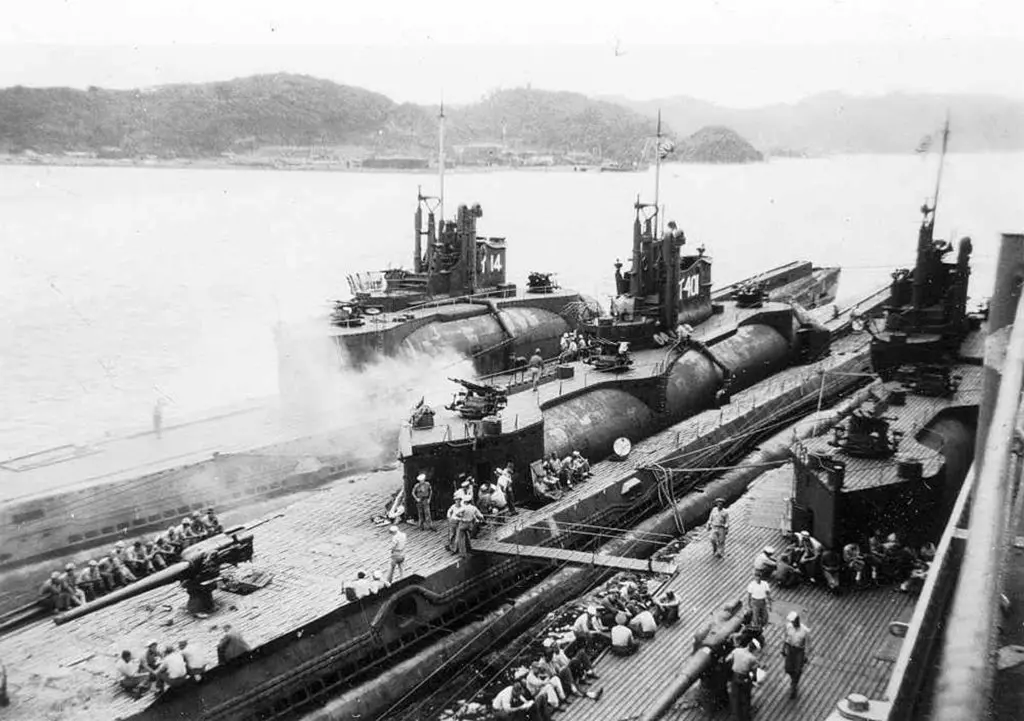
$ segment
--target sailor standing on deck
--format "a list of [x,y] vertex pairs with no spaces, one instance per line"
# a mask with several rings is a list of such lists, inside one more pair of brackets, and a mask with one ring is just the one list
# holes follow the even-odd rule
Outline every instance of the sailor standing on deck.
[[400,530],[397,526],[392,525],[389,529],[391,535],[390,556],[390,567],[387,580],[389,585],[393,582],[396,569],[400,578],[402,574],[405,558],[405,549],[407,541],[406,534]]
[[759,643],[755,640],[751,640],[748,646],[736,648],[726,656],[725,662],[731,665],[732,675],[729,684],[729,693],[732,718],[738,721],[749,721],[751,717],[751,698],[754,675],[759,667],[756,654],[761,648]]
[[456,498],[448,510],[446,516],[448,524],[448,540],[446,544],[446,549],[453,553],[457,553],[457,537],[459,525],[459,520],[460,510],[463,503],[462,499]]
[[770,588],[768,582],[762,579],[755,578],[747,587],[748,603],[749,609],[752,614],[752,624],[763,629],[768,624],[770,611],[772,602]]
[[541,353],[541,348],[536,348],[534,354],[529,358],[528,365],[531,373],[532,383],[532,390],[536,392],[538,388],[539,381],[544,363]]
[[785,659],[785,673],[790,676],[791,684],[789,698],[796,698],[797,694],[799,681],[810,654],[810,629],[801,623],[800,615],[795,611],[791,611],[787,617],[787,622],[784,628],[784,643],[782,652]]
[[724,509],[724,499],[719,498],[714,501],[714,507],[710,512],[708,524],[710,531],[710,537],[713,555],[719,558],[723,558],[729,522],[729,515],[728,511]]
[[436,530],[432,519],[430,505],[432,497],[432,487],[424,473],[417,475],[417,482],[413,488],[412,493],[417,505],[418,520],[420,531],[427,527],[432,531]]

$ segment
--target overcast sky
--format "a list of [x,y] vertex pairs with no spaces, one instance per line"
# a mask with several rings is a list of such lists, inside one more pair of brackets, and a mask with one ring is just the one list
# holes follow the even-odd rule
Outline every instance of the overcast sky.
[[398,101],[435,102],[442,92],[447,102],[469,102],[496,88],[522,85],[642,99],[684,94],[732,106],[788,102],[829,89],[869,95],[892,91],[984,92],[1024,97],[1024,2],[1017,0],[650,0],[646,2],[557,0],[375,0],[10,0],[0,23],[0,85],[142,87],[165,83],[207,81],[277,71],[304,73],[377,90]]

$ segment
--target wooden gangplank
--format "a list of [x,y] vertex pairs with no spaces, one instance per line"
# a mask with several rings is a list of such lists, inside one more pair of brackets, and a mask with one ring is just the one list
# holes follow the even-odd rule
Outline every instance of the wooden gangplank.
[[583,566],[598,566],[628,571],[657,573],[671,575],[676,573],[676,565],[664,562],[606,555],[589,552],[550,547],[517,544],[490,540],[473,540],[472,545],[473,551],[509,556],[556,561]]

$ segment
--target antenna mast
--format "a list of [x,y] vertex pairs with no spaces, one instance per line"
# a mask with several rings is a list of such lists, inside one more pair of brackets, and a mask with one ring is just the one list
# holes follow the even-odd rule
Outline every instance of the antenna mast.
[[439,122],[439,153],[438,157],[439,173],[439,218],[443,223],[444,217],[444,185],[445,163],[445,146],[444,141],[445,119],[443,104],[443,94],[440,105]]
[[937,177],[932,209],[933,213],[933,219],[937,207],[944,165],[944,161],[947,150],[948,140],[950,132],[949,121],[949,114],[947,110],[946,120],[942,132],[942,143],[939,167]]
[[655,220],[655,232],[657,232],[661,220],[659,210],[660,177],[661,155],[661,112],[659,108],[658,114],[657,129],[655,148],[656,170],[655,178],[654,205],[656,217]]

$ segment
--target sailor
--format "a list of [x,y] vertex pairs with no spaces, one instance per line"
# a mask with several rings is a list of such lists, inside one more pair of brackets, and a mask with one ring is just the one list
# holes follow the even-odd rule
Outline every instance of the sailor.
[[664,625],[670,625],[678,621],[680,600],[673,590],[668,590],[660,597],[653,602],[660,611],[661,621]]
[[207,527],[199,511],[193,511],[190,515],[193,534],[200,538],[206,538],[209,534]]
[[224,664],[249,652],[251,648],[238,631],[233,629],[230,624],[225,624],[224,627],[225,634],[221,639],[217,646],[218,660],[218,664]]
[[107,556],[102,556],[97,563],[97,568],[105,586],[107,591],[112,591],[124,585],[118,581],[111,558]]
[[160,665],[162,656],[159,650],[157,641],[153,640],[148,640],[146,646],[146,650],[140,662],[140,668],[144,669],[153,676],[155,677],[156,672]]
[[203,654],[195,647],[189,645],[187,640],[181,639],[178,644],[179,651],[185,662],[188,676],[197,681],[202,681],[202,674],[206,672],[207,663]]
[[368,579],[365,571],[359,570],[357,573],[357,578],[350,586],[356,599],[361,599],[369,596],[372,592],[371,581]]
[[171,527],[165,533],[156,537],[154,544],[166,565],[173,563],[179,556],[180,550],[176,542],[176,534]]
[[407,540],[406,534],[400,530],[397,526],[393,525],[388,529],[391,536],[390,549],[390,566],[387,581],[389,585],[393,582],[396,569],[400,578],[402,576],[405,559],[405,551]]
[[79,574],[77,581],[78,586],[84,594],[87,601],[91,601],[103,595],[106,589],[103,580],[98,571],[98,563],[94,560],[90,560]]
[[652,612],[648,609],[643,609],[632,618],[629,622],[630,628],[636,636],[646,639],[654,638],[657,630],[657,623]]
[[772,601],[770,587],[766,580],[760,578],[756,578],[747,585],[748,606],[753,616],[752,621],[752,625],[762,628],[768,625],[770,612]]
[[504,515],[508,509],[508,505],[507,496],[497,484],[490,484],[490,495],[491,513],[497,515]]
[[446,549],[453,553],[457,553],[457,537],[459,522],[460,509],[464,501],[460,498],[456,498],[449,508],[446,515],[448,526],[448,540],[446,544]]
[[160,664],[156,671],[156,686],[158,694],[166,689],[182,686],[188,679],[187,665],[181,651],[170,645],[164,647],[164,654]]
[[153,427],[155,435],[159,439],[161,438],[163,422],[163,413],[162,409],[163,405],[163,399],[158,399],[153,409],[152,418]]
[[[492,702],[492,708],[499,719],[538,719],[542,721],[551,721],[551,711],[546,704],[546,697],[535,702],[528,697],[522,682],[517,680],[510,685],[503,688],[494,698]],[[534,711],[535,707],[537,711],[535,715]]]
[[153,572],[155,570],[148,561],[142,540],[136,540],[132,545],[125,549],[123,557],[125,563],[133,574],[137,577],[141,577]]
[[724,507],[724,499],[719,498],[714,501],[714,506],[710,512],[708,524],[710,531],[710,537],[713,555],[719,558],[723,558],[729,523],[729,513]]
[[[570,644],[573,637],[570,635],[559,640],[554,641],[552,646],[553,652],[550,659],[556,670],[567,667],[572,674],[573,679],[579,684],[586,684],[590,680],[600,678],[593,669],[592,661],[586,649],[582,647],[570,658],[564,649]],[[603,691],[599,689],[594,697],[588,692],[588,696],[597,700]]]
[[530,358],[528,362],[528,366],[530,370],[532,382],[532,390],[536,392],[538,388],[540,377],[543,369],[544,363],[540,348],[536,348],[534,353]]
[[484,516],[491,514],[494,510],[493,494],[496,489],[490,484],[485,482],[480,486],[478,494],[478,507]]
[[800,532],[798,540],[801,548],[801,555],[799,559],[798,565],[804,577],[812,583],[816,583],[820,570],[820,564],[823,547],[819,541],[815,539],[806,530]]
[[64,597],[64,607],[67,608],[80,606],[86,602],[85,594],[79,588],[77,584],[77,577],[76,568],[73,563],[67,563],[65,567],[65,572],[61,575],[59,580],[62,593]]
[[551,676],[559,680],[566,694],[583,695],[569,667],[569,660],[563,655],[556,663],[556,646],[553,639],[549,638],[543,641],[543,657],[536,663],[541,667]]
[[207,509],[205,521],[208,531],[211,535],[217,535],[223,531],[221,524],[213,508],[211,507]]
[[430,506],[432,498],[432,486],[427,480],[426,474],[420,473],[417,477],[417,481],[412,490],[412,495],[416,502],[417,506],[418,521],[420,530],[428,527],[432,531],[436,530],[432,519]]
[[597,607],[592,605],[587,607],[575,620],[572,629],[574,634],[585,642],[592,648],[598,650],[608,645],[610,641],[608,630],[600,620]]
[[762,648],[756,640],[751,640],[748,646],[735,649],[726,656],[726,663],[731,664],[732,674],[729,684],[729,693],[732,718],[738,721],[749,721],[751,717],[751,697],[754,675],[759,666],[756,654]]
[[567,696],[559,678],[550,676],[545,668],[535,662],[530,666],[524,681],[527,691],[536,699],[546,695],[549,704],[552,709],[557,709]]
[[572,454],[573,458],[573,468],[578,477],[581,481],[591,476],[591,468],[588,460],[583,456],[579,450],[574,450]]
[[173,550],[172,556],[175,557],[179,556],[185,545],[184,539],[181,536],[176,526],[169,526],[164,537],[166,542]]
[[60,612],[64,610],[62,595],[60,585],[60,572],[55,571],[50,574],[49,579],[42,584],[39,591],[40,600],[48,609]]
[[124,543],[119,541],[120,548],[115,546],[109,557],[110,562],[113,575],[120,585],[126,585],[134,582],[138,579],[128,568],[122,559],[124,555]]
[[497,485],[499,489],[504,495],[511,515],[518,515],[514,505],[513,486],[513,462],[509,461],[504,468],[500,469],[497,473]]
[[756,577],[762,579],[766,579],[771,577],[777,567],[777,562],[774,558],[775,550],[773,546],[765,546],[754,560],[754,572]]
[[182,520],[177,529],[178,535],[182,541],[183,547],[189,547],[199,539],[192,528],[192,523],[191,518],[186,516]]
[[456,542],[456,547],[459,554],[465,557],[471,553],[471,547],[470,540],[479,524],[483,523],[484,518],[480,511],[476,506],[469,502],[464,501],[459,509],[458,514],[459,521]]
[[120,687],[135,697],[138,698],[148,690],[150,681],[150,673],[141,670],[139,660],[134,659],[130,650],[123,650],[115,668]]
[[151,540],[147,540],[144,545],[145,560],[154,571],[163,570],[167,564],[163,553],[160,546],[159,546]]
[[677,226],[676,221],[670,220],[667,224],[667,228],[663,235],[663,240],[673,239],[674,240],[680,240],[681,244],[685,244],[685,236],[682,230]]
[[629,656],[634,654],[638,650],[639,645],[628,625],[628,616],[624,613],[620,612],[616,618],[616,624],[611,630],[611,649],[613,654],[621,656]]
[[459,487],[454,493],[454,497],[456,501],[461,500],[468,503],[472,503],[474,499],[474,490],[470,478],[463,477]]
[[800,616],[795,610],[787,615],[787,622],[784,628],[784,643],[782,652],[785,659],[785,672],[790,678],[791,682],[789,698],[796,698],[800,678],[810,656],[810,630],[807,626],[802,624]]

